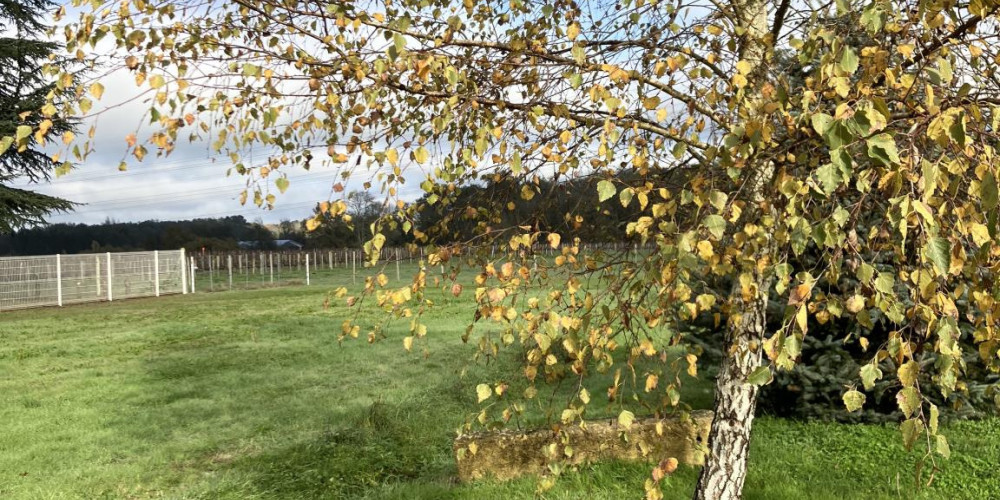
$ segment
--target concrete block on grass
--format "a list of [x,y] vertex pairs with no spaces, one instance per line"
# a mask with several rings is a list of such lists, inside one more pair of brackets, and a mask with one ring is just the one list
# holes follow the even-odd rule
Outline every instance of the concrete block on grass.
[[550,471],[549,464],[575,465],[604,460],[620,460],[658,462],[672,456],[683,464],[700,465],[704,463],[707,438],[713,415],[711,411],[695,411],[683,417],[659,419],[637,419],[627,429],[614,420],[587,421],[585,426],[575,425],[527,432],[505,431],[468,433],[457,438],[453,446],[458,466],[459,478],[464,482],[488,477],[506,481],[526,474],[544,474]]

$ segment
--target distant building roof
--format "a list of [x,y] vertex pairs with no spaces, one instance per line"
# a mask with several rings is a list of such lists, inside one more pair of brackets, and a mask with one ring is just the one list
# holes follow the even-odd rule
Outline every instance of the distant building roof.
[[[296,241],[287,239],[273,240],[273,248],[284,249],[300,249],[304,248],[304,245]],[[238,241],[237,244],[240,249],[258,249],[267,247],[268,246],[259,241]]]
[[279,239],[274,241],[276,248],[293,248],[300,249],[304,247],[304,245],[300,243],[293,240],[285,239]]

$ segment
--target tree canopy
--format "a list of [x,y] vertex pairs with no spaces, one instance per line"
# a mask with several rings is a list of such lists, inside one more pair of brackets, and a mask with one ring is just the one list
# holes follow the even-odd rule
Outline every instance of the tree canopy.
[[[56,114],[55,102],[46,102],[54,98],[55,85],[46,80],[41,70],[44,65],[50,63],[50,56],[62,61],[59,45],[39,39],[47,29],[40,19],[54,4],[48,0],[0,0],[0,34],[6,34],[0,37],[0,233],[7,233],[27,225],[43,223],[46,217],[54,212],[71,210],[74,204],[66,200],[10,186],[13,180],[36,182],[48,180],[59,162],[40,149],[48,134],[66,134],[67,140],[72,141],[72,122]],[[74,77],[67,73],[69,80]]]
[[[1000,103],[997,3],[991,0],[969,2],[910,0],[811,2],[748,0],[730,2],[653,0],[509,2],[417,0],[330,3],[287,0],[73,2],[90,5],[76,22],[59,30],[72,54],[110,38],[139,86],[152,90],[150,116],[157,127],[144,141],[130,140],[132,155],[168,154],[179,140],[204,140],[233,155],[234,169],[258,181],[243,198],[265,206],[288,184],[285,172],[294,165],[331,164],[347,173],[365,170],[399,212],[385,222],[427,243],[430,232],[416,226],[418,211],[460,204],[475,229],[464,245],[439,246],[428,255],[428,264],[476,269],[476,318],[499,325],[478,342],[485,354],[513,345],[523,350],[527,391],[509,395],[504,382],[480,385],[481,423],[504,422],[522,410],[518,398],[536,398],[536,384],[615,372],[608,396],[623,402],[620,423],[630,424],[635,403],[659,414],[681,410],[678,371],[697,372],[698,350],[691,347],[679,360],[665,355],[672,345],[688,346],[685,324],[712,317],[726,332],[716,382],[716,414],[696,498],[739,498],[758,388],[796,363],[810,325],[843,318],[860,326],[844,338],[859,345],[865,361],[842,401],[851,412],[866,405],[865,390],[884,379],[895,383],[904,442],[925,444],[930,461],[950,453],[928,393],[964,390],[964,345],[974,346],[984,367],[999,368],[997,324],[998,188],[994,156]],[[567,209],[564,218],[573,221],[581,210],[635,207],[625,232],[656,249],[644,254],[582,253],[572,226],[557,232],[528,220],[505,218],[485,200],[462,199],[461,185],[516,179],[522,201],[552,194],[541,190],[568,176],[593,178],[597,205]],[[411,319],[407,350],[419,345],[428,328],[420,323],[426,270],[406,289],[386,289],[386,280],[370,279],[367,290],[387,311]],[[87,113],[104,88],[99,82],[78,85],[66,112]],[[564,425],[581,423],[592,396],[582,389],[560,415]],[[348,210],[340,183],[309,226]],[[260,144],[274,153],[264,164],[246,164],[240,152]],[[399,199],[402,185],[417,182],[426,194],[419,207]],[[538,265],[531,254],[538,244],[561,251],[551,266]],[[473,250],[476,244],[498,242],[506,252],[501,260]],[[889,332],[875,344],[865,332],[877,327]],[[658,367],[632,371],[639,360],[659,360]],[[533,290],[542,281],[556,290],[540,297]],[[377,232],[367,245],[375,251],[386,239]],[[345,336],[357,336],[360,325],[344,324]]]

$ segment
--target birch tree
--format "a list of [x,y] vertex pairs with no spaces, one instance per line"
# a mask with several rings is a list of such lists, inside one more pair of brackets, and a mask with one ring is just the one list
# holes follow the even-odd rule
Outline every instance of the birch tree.
[[[460,267],[476,275],[475,319],[496,324],[476,341],[485,355],[513,348],[524,362],[516,395],[505,381],[479,385],[480,423],[504,423],[519,414],[541,385],[611,372],[608,399],[622,406],[619,422],[628,428],[639,405],[659,416],[683,411],[679,372],[698,373],[698,350],[688,346],[687,325],[709,317],[725,330],[724,358],[716,376],[714,419],[695,499],[741,498],[758,387],[795,364],[810,325],[846,317],[865,328],[891,329],[888,342],[870,345],[864,334],[844,339],[861,345],[869,358],[842,400],[851,411],[865,405],[864,389],[885,377],[898,379],[902,438],[908,447],[920,442],[931,461],[950,454],[928,391],[962,391],[962,344],[975,344],[986,367],[1000,366],[996,300],[998,186],[994,158],[1000,91],[995,0],[766,1],[658,0],[506,2],[423,0],[369,2],[155,0],[75,1],[77,19],[58,30],[70,51],[85,61],[97,46],[115,45],[109,63],[124,66],[150,97],[148,118],[156,130],[127,142],[135,159],[169,153],[179,141],[206,141],[232,156],[234,170],[249,177],[242,201],[267,207],[288,187],[288,169],[322,163],[351,175],[368,171],[368,183],[400,209],[391,219],[421,243],[433,244],[412,218],[422,208],[400,200],[402,188],[418,182],[427,205],[454,208],[457,220],[473,221],[477,232],[465,245],[430,246],[426,266],[406,288],[391,288],[381,274],[368,279],[364,296],[411,325],[403,347],[420,350],[429,329],[420,319],[439,264],[447,282]],[[560,179],[593,176],[600,203],[565,213],[569,231],[543,232],[529,215],[513,224],[500,216],[512,201],[487,199],[455,207],[463,186],[484,178],[520,183],[522,200],[551,196]],[[627,253],[587,250],[571,231],[577,214],[614,206],[639,207],[626,232],[649,251]],[[560,414],[563,425],[580,425],[597,399],[583,385]],[[81,82],[67,112],[87,115],[104,85]],[[342,337],[383,338],[384,330],[346,321]],[[318,216],[342,216],[348,205],[336,196],[321,204]],[[251,164],[241,154],[252,146],[273,152],[265,163]],[[933,371],[934,388],[916,383],[921,370]],[[559,253],[550,261],[536,259],[539,245]],[[385,240],[376,234],[366,247],[374,257]],[[657,497],[660,474],[654,472],[647,495]],[[477,251],[483,244],[499,246],[502,255]],[[971,334],[957,328],[959,320],[973,325]]]

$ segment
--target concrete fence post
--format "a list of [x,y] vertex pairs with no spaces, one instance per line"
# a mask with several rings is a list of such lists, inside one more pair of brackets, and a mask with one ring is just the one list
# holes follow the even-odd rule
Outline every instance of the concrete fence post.
[[158,251],[154,249],[153,254],[153,263],[154,285],[154,296],[159,297],[160,295],[160,280]]
[[101,281],[101,264],[99,256],[95,255],[95,267],[96,289],[96,296],[99,301],[102,294]]
[[180,252],[180,264],[181,282],[182,294],[188,294],[187,283],[187,271],[185,268],[186,266],[185,249],[181,247]]
[[106,256],[106,278],[107,298],[108,302],[113,300],[113,279],[112,260],[111,253],[107,251]]
[[62,289],[62,280],[61,259],[61,255],[57,253],[56,258],[56,272],[57,303],[60,308],[63,304]]

